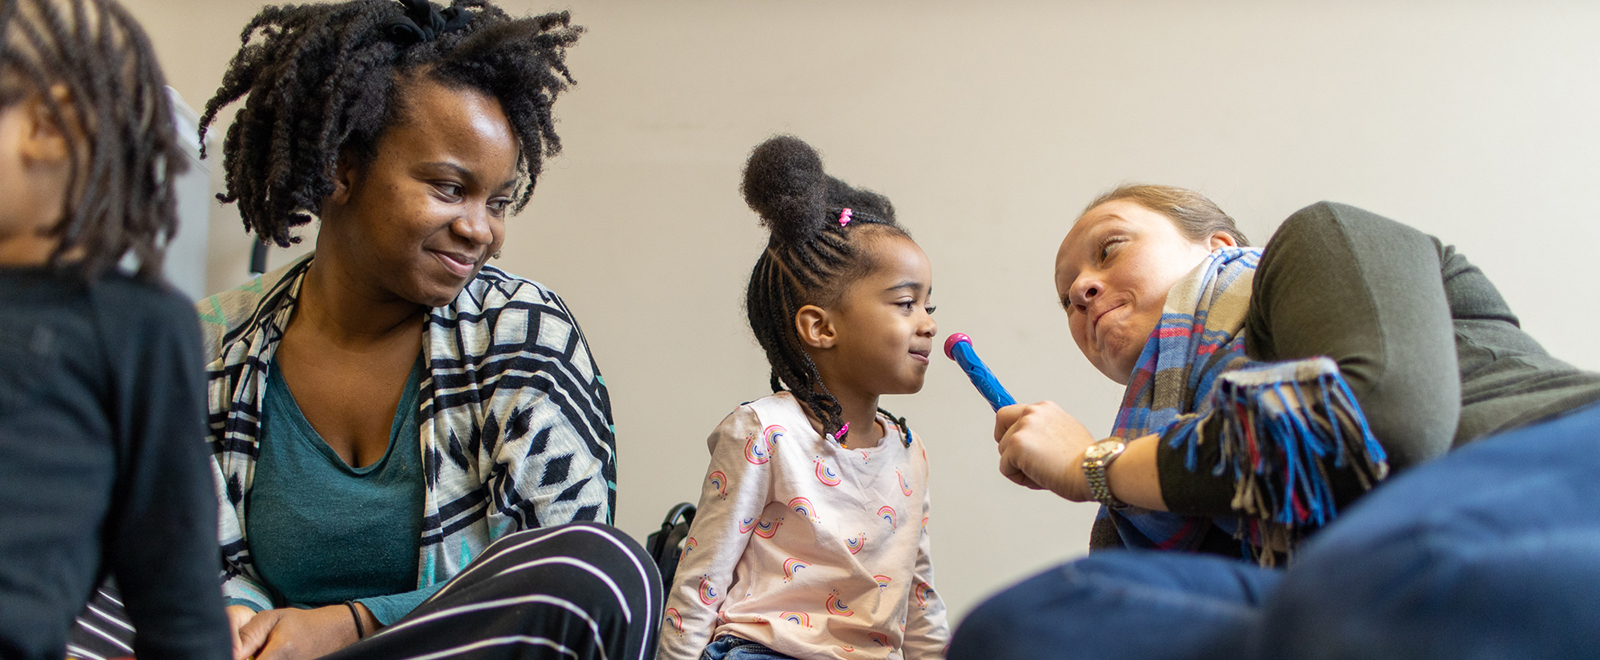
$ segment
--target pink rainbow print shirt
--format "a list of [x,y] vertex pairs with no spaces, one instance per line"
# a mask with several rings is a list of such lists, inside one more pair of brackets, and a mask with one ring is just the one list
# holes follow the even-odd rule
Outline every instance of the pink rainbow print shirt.
[[939,658],[950,636],[943,604],[934,588],[927,527],[919,523],[928,518],[928,465],[920,437],[907,446],[897,425],[881,415],[878,420],[886,432],[876,447],[843,447],[819,435],[791,396],[782,392],[739,407],[707,438],[712,460],[701,482],[700,505],[666,603],[673,617],[662,629],[659,651],[664,660],[696,660],[712,638],[732,634],[794,657],[874,660]]

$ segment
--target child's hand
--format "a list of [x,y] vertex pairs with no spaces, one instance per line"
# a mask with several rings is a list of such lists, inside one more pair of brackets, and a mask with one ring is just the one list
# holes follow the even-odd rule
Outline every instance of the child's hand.
[[240,643],[235,647],[236,660],[253,657],[259,660],[297,660],[321,657],[358,641],[355,625],[348,608],[342,604],[307,610],[288,608],[272,609],[258,613],[239,629],[237,638]]
[[1030,404],[1020,404],[1003,407],[996,414],[995,437],[1000,455],[1000,472],[1015,483],[1029,488],[1049,490],[1066,499],[1074,501],[1087,501],[1091,498],[1081,466],[1083,452],[1098,439],[1081,424],[1052,401]]

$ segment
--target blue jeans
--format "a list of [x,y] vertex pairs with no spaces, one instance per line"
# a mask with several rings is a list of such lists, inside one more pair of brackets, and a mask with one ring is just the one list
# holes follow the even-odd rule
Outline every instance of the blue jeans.
[[1072,657],[1119,658],[1551,658],[1600,657],[1600,405],[1486,440],[1399,475],[1376,489],[1300,549],[1290,570],[1275,571],[1206,556],[1167,553],[1107,552],[1056,567],[1002,592],[975,610],[957,630],[949,650],[949,660]]
[[706,646],[699,660],[794,660],[789,656],[778,653],[758,643],[742,639],[732,635],[724,635]]

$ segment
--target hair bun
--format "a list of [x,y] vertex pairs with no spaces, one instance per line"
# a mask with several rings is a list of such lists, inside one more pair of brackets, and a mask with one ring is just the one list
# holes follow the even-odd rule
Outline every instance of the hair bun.
[[795,242],[822,229],[826,193],[830,177],[824,172],[821,157],[812,147],[799,138],[787,134],[770,138],[754,148],[744,170],[741,191],[747,203],[761,217],[762,223],[782,242]]

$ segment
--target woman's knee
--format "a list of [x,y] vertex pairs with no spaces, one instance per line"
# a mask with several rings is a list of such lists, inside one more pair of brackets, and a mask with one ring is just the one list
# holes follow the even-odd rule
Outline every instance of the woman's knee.
[[551,557],[571,557],[592,565],[601,571],[629,578],[640,586],[659,591],[661,579],[654,562],[640,544],[620,529],[600,523],[588,522],[577,522],[564,525],[521,531],[501,538],[487,549],[484,558],[499,561],[528,561]]
[[1410,542],[1384,544],[1362,557],[1345,557],[1345,562],[1320,562],[1286,583],[1282,596],[1267,609],[1261,647],[1281,650],[1282,657],[1439,658],[1482,657],[1594,657],[1600,650],[1599,572],[1591,559],[1600,547],[1593,530],[1557,530],[1509,538],[1486,538],[1463,530],[1479,523],[1458,520],[1424,525]]
[[619,529],[602,523],[590,522],[576,522],[568,524],[518,531],[499,538],[485,550],[485,556],[511,553],[529,555],[561,554],[586,557],[599,560],[612,560],[628,562],[638,559],[648,560],[648,555],[640,545],[627,534]]
[[956,632],[948,652],[951,660],[1056,657],[1069,648],[1085,657],[1225,657],[1243,647],[1259,616],[1257,604],[1276,583],[1277,574],[1219,559],[1172,553],[1108,552],[1053,567],[990,598],[966,618]]
[[1061,630],[1080,619],[1061,612],[1059,617],[1046,614],[1045,619],[1060,619],[1061,625],[1035,629],[1040,621],[1039,608],[1060,590],[1060,566],[1039,574],[990,597],[965,617],[954,633],[947,652],[949,660],[1001,660],[1038,657],[1035,650],[1052,646],[1058,635],[1072,633]]
[[654,563],[640,545],[625,533],[613,527],[598,523],[581,522],[558,526],[519,531],[502,537],[489,546],[461,578],[473,583],[488,581],[500,584],[489,589],[556,594],[604,607],[614,602],[626,609],[650,599],[659,600],[662,589],[660,576]]

